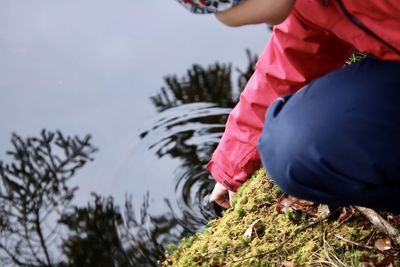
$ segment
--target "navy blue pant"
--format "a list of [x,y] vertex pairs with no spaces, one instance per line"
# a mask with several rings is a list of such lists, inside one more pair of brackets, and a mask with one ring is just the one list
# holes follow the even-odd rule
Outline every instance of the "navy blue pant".
[[295,94],[277,99],[267,111],[265,125],[259,141],[259,149],[263,164],[269,174],[282,190],[296,197],[336,206],[352,204],[396,213],[400,213],[400,62],[387,62],[368,57],[362,61],[340,69],[315,80]]

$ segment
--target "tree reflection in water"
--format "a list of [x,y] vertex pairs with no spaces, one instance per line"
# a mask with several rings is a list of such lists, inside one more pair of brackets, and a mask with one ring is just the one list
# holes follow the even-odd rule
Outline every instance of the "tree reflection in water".
[[[14,133],[12,140],[14,150],[8,152],[14,162],[7,164],[0,162],[0,259],[3,266],[97,266],[157,266],[157,261],[171,242],[176,243],[183,237],[202,229],[209,219],[217,215],[209,203],[204,203],[213,186],[213,182],[204,168],[221,136],[228,113],[238,100],[231,83],[231,65],[216,64],[206,69],[195,64],[182,79],[172,76],[165,78],[166,85],[159,94],[150,99],[159,112],[156,122],[141,134],[141,138],[149,144],[149,149],[154,150],[158,157],[169,156],[180,159],[181,163],[175,188],[176,200],[164,199],[169,211],[157,216],[149,214],[149,193],[146,194],[138,214],[134,210],[131,199],[127,196],[124,208],[115,205],[112,197],[104,197],[94,194],[93,199],[86,207],[71,206],[71,201],[77,188],[70,188],[67,182],[86,162],[92,159],[92,154],[97,150],[90,144],[90,135],[84,138],[74,137],[66,137],[60,132],[54,133],[43,131],[40,137],[23,139]],[[248,68],[244,72],[238,71],[237,79],[239,92],[253,72],[256,57],[247,52],[249,60]],[[174,206],[180,207],[181,211],[175,212]]]
[[24,139],[14,133],[11,140],[14,149],[7,153],[14,161],[10,164],[0,163],[0,213],[1,217],[0,258],[3,265],[36,266],[55,266],[56,259],[53,245],[61,242],[59,237],[60,225],[56,223],[59,216],[68,208],[77,188],[70,188],[67,182],[71,179],[75,172],[85,165],[87,161],[92,160],[91,156],[97,150],[90,143],[90,135],[83,138],[75,137],[66,137],[60,132],[54,133],[43,130],[38,138],[31,137]]
[[162,88],[159,94],[150,99],[159,111],[158,120],[150,126],[150,130],[144,131],[140,136],[149,143],[149,148],[154,150],[159,157],[168,156],[180,159],[181,164],[177,168],[175,192],[176,196],[176,205],[181,209],[176,213],[170,204],[169,205],[174,224],[158,234],[164,237],[163,242],[158,244],[164,247],[171,242],[176,243],[183,237],[202,229],[210,219],[216,216],[216,211],[211,204],[206,201],[215,183],[204,168],[222,135],[227,117],[231,109],[237,103],[237,97],[254,71],[254,67],[257,57],[247,51],[249,63],[245,71],[237,70],[237,89],[236,95],[232,83],[232,73],[230,65],[215,64],[206,69],[195,64],[181,80],[175,76],[165,78],[167,87]]

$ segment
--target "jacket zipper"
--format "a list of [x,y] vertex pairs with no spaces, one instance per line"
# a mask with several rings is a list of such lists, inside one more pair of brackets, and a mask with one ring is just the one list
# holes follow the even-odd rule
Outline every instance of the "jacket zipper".
[[382,43],[389,48],[395,52],[399,55],[400,55],[400,50],[399,50],[395,47],[389,43],[384,40],[374,32],[366,26],[359,20],[350,13],[345,6],[342,1],[343,0],[336,0],[337,3],[341,10],[348,19],[355,25],[374,38]]

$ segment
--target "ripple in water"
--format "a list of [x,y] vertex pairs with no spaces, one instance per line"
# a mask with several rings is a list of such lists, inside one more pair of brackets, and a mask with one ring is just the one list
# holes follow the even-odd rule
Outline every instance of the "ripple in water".
[[[215,64],[207,69],[195,65],[188,71],[187,76],[180,79],[174,76],[165,78],[167,88],[161,88],[161,93],[151,98],[152,102],[159,112],[156,118],[145,127],[140,136],[148,148],[160,158],[167,155],[173,158],[178,158],[181,162],[175,171],[175,200],[165,200],[170,210],[170,225],[164,233],[167,237],[159,244],[165,248],[166,242],[178,243],[182,237],[187,236],[204,229],[208,221],[220,215],[222,209],[217,205],[209,202],[209,197],[215,182],[205,167],[208,162],[222,135],[225,128],[225,123],[229,113],[237,101],[231,82],[231,66]],[[254,71],[254,67],[257,57],[248,52],[249,64],[247,70],[238,74],[237,79],[239,91],[243,88],[249,77]]]
[[209,220],[216,217],[220,211],[216,206],[209,202],[209,195],[214,185],[214,181],[205,168],[205,164],[209,161],[212,152],[218,143],[222,135],[224,128],[224,123],[219,123],[225,120],[231,109],[218,107],[213,103],[192,103],[168,109],[160,113],[154,122],[145,128],[151,129],[143,131],[141,135],[146,143],[149,149],[154,150],[156,154],[160,157],[167,155],[180,158],[182,163],[176,170],[176,182],[175,189],[176,203],[179,210],[174,212],[179,218],[180,223],[191,233],[197,231],[206,225]]

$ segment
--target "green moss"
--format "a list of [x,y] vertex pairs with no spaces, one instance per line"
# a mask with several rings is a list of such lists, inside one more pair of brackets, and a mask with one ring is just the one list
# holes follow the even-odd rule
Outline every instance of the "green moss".
[[277,198],[278,196],[282,194],[282,190],[278,187],[276,187],[278,186],[274,187],[273,194],[273,196]]
[[180,246],[182,248],[190,248],[193,244],[194,239],[195,241],[196,236],[192,236],[190,237],[189,237],[182,239],[182,242]]
[[250,240],[246,237],[242,236],[240,237],[240,241],[241,241],[243,246],[248,246],[250,244]]
[[241,208],[236,208],[235,211],[238,217],[244,217],[246,214],[245,210],[244,210]]
[[[221,218],[209,222],[208,227],[205,231],[188,238],[184,238],[178,248],[170,247],[174,251],[166,255],[166,260],[162,262],[162,266],[208,266],[213,267],[228,266],[282,266],[283,261],[290,262],[299,266],[358,266],[363,262],[369,262],[377,265],[385,257],[378,252],[355,246],[337,237],[338,236],[355,242],[364,243],[373,238],[381,238],[382,234],[377,234],[375,230],[364,217],[356,214],[346,222],[340,222],[333,220],[325,220],[310,227],[304,227],[317,221],[322,215],[308,218],[302,215],[298,221],[293,219],[293,211],[289,211],[285,214],[281,214],[276,211],[274,204],[281,195],[281,191],[268,177],[263,170],[260,170],[246,183],[241,187],[234,200],[234,208],[228,209]],[[254,227],[251,238],[247,238],[243,234],[255,220],[260,220]],[[393,266],[400,266],[400,260],[393,259]]]
[[177,248],[176,244],[172,243],[171,243],[167,246],[173,251],[177,249]]

